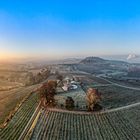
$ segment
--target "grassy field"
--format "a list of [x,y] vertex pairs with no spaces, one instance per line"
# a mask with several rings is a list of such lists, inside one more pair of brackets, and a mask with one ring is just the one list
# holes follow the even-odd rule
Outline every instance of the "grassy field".
[[44,110],[41,114],[35,127],[33,133],[31,137],[31,140],[138,140],[140,137],[140,116],[139,118],[140,110],[140,106],[137,106],[137,107],[126,109],[120,111],[107,113],[86,114],[84,114],[59,112],[60,111],[52,111]]

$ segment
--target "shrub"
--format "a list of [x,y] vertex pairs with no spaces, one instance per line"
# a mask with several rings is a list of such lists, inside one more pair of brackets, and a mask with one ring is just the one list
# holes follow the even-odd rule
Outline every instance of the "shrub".
[[72,97],[67,97],[66,102],[65,100],[65,105],[66,109],[71,110],[74,108],[74,101]]

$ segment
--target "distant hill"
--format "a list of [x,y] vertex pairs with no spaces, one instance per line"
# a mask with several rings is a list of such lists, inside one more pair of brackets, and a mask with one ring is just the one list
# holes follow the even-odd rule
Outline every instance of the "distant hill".
[[127,70],[130,66],[131,64],[128,63],[128,62],[116,60],[108,60],[98,57],[86,57],[85,59],[81,60],[79,64],[77,64],[77,69],[90,73],[99,74],[103,72],[104,71],[116,70],[127,71]]
[[105,63],[107,61],[99,57],[87,57],[80,62],[82,64],[86,64],[99,63]]
[[83,59],[79,58],[68,58],[66,59],[60,60],[58,61],[60,65],[61,64],[73,64],[78,63]]
[[108,60],[98,57],[87,57],[84,59],[79,63],[84,64],[128,64],[128,62],[116,60]]

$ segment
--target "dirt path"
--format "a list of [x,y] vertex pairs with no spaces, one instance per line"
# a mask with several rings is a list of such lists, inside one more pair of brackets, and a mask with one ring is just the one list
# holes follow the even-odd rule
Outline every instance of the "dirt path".
[[126,106],[120,107],[113,109],[102,111],[106,113],[122,110],[127,109],[138,106],[140,105],[140,102],[132,104]]
[[47,108],[47,110],[52,111],[60,112],[65,113],[81,114],[95,114],[108,113],[122,110],[131,108],[137,106],[139,106],[140,104],[140,102],[139,102],[137,103],[136,103],[125,106],[112,109],[100,111],[99,112],[95,112],[81,111],[71,111],[63,109],[53,108]]

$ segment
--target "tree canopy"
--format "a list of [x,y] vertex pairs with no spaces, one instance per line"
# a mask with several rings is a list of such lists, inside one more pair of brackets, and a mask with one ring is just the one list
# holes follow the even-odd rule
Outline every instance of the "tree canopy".
[[56,93],[57,82],[52,80],[48,81],[47,83],[43,84],[39,90],[39,94],[41,98],[45,98],[48,105],[53,104],[55,102],[54,97],[54,96]]
[[86,97],[88,108],[89,111],[93,111],[94,109],[100,101],[101,99],[101,95],[98,90],[99,89],[90,88],[87,90]]

